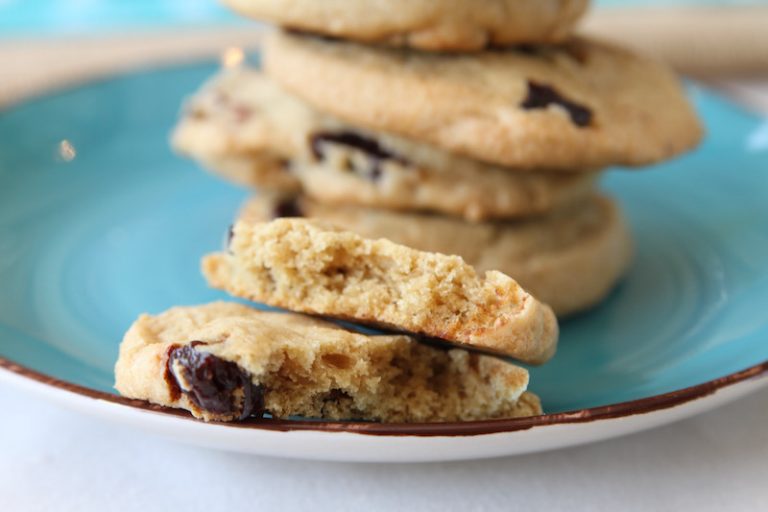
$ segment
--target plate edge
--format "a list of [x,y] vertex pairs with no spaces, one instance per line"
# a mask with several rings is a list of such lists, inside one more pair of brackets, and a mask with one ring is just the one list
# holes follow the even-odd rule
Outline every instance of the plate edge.
[[[465,422],[390,424],[363,422],[345,422],[257,419],[234,423],[218,424],[229,428],[281,431],[307,431],[340,432],[385,436],[417,436],[426,437],[449,436],[472,436],[511,432],[556,425],[602,421],[628,417],[668,409],[712,395],[723,389],[748,380],[768,378],[768,360],[747,368],[697,385],[649,397],[597,407],[524,418],[504,419]],[[134,409],[164,414],[191,421],[197,421],[188,412],[156,405],[140,400],[132,399],[82,386],[71,382],[55,378],[4,358],[0,356],[0,371],[8,372],[59,390],[95,400],[105,401]]]

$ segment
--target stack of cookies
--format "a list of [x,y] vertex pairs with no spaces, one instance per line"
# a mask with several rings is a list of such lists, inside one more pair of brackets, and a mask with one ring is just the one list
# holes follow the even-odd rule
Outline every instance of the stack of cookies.
[[232,180],[261,191],[243,213],[254,222],[278,216],[302,216],[326,220],[370,238],[386,238],[420,250],[459,255],[479,270],[499,270],[513,277],[562,316],[588,309],[606,296],[629,266],[632,243],[618,204],[596,191],[601,170],[610,165],[640,166],[670,158],[694,146],[701,136],[700,126],[675,76],[660,64],[614,46],[571,35],[572,27],[586,8],[587,0],[401,1],[346,0],[330,1],[226,0],[238,12],[287,27],[269,35],[263,50],[264,71],[245,67],[224,70],[192,98],[174,137],[175,149]]
[[[294,311],[283,314],[258,311],[242,305],[221,303],[174,309],[157,316],[142,316],[127,333],[116,369],[118,390],[125,395],[187,410],[206,420],[233,420],[261,414],[389,421],[452,421],[541,414],[539,399],[527,390],[528,371],[480,350],[534,364],[545,363],[555,352],[558,330],[555,318],[587,309],[603,299],[626,271],[633,251],[629,231],[617,203],[597,190],[600,173],[610,165],[639,166],[658,162],[694,147],[702,133],[675,75],[659,64],[617,47],[571,35],[573,27],[588,5],[586,0],[322,0],[225,0],[238,12],[282,26],[265,40],[262,69],[239,66],[226,68],[190,99],[173,137],[174,148],[224,177],[255,190],[233,226],[226,251],[203,258],[203,272],[210,285],[242,298]],[[374,335],[302,314],[345,320],[389,331],[384,335]]]

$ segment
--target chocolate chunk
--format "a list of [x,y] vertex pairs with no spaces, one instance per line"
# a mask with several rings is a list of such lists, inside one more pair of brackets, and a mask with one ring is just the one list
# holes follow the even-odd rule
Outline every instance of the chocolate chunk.
[[312,154],[318,161],[322,161],[325,156],[322,146],[327,143],[335,144],[355,149],[364,153],[370,160],[370,165],[367,171],[367,177],[373,181],[377,181],[381,177],[382,173],[381,164],[386,161],[390,161],[398,163],[401,165],[408,165],[408,161],[404,158],[391,152],[380,145],[376,140],[351,131],[343,131],[339,132],[319,132],[312,135],[310,139],[310,146]]
[[181,397],[181,389],[171,370],[171,357],[174,351],[181,346],[174,344],[169,347],[165,356],[165,368],[164,379],[168,387],[171,400],[176,401]]
[[172,398],[175,389],[186,394],[193,403],[202,410],[215,414],[234,415],[241,419],[253,416],[262,416],[264,412],[264,396],[262,387],[253,384],[249,373],[235,363],[224,360],[212,354],[198,351],[195,347],[204,343],[196,341],[186,345],[170,347],[168,360],[166,380],[175,384],[170,386]]
[[588,108],[566,99],[562,96],[552,87],[531,81],[528,81],[528,93],[525,99],[521,105],[522,108],[528,110],[546,108],[552,104],[561,106],[567,111],[573,123],[581,128],[587,126],[591,123],[592,117],[592,111]]
[[289,199],[283,199],[276,203],[273,209],[272,216],[273,218],[296,217],[303,217],[304,215],[296,199],[294,197]]
[[351,131],[343,131],[339,132],[320,132],[316,133],[311,136],[311,149],[314,156],[318,159],[322,159],[324,156],[322,149],[322,143],[332,143],[353,148],[361,151],[373,158],[381,160],[394,160],[398,161],[402,159],[382,147],[376,140]]

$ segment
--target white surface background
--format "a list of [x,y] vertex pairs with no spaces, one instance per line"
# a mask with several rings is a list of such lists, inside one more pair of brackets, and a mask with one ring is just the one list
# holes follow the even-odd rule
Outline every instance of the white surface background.
[[[134,511],[147,512],[243,511],[342,510],[415,510],[634,511],[768,511],[768,392],[764,391],[705,415],[649,432],[593,445],[547,453],[486,461],[417,465],[376,465],[288,461],[217,452],[181,445],[121,426],[101,422],[21,394],[7,386],[0,386],[0,512]],[[726,90],[768,113],[768,81],[719,82]],[[50,80],[52,68],[48,65],[44,83]],[[25,77],[25,90],[32,83]]]
[[124,511],[209,511],[378,510],[473,511],[493,510],[558,511],[755,511],[768,509],[768,392],[760,392],[710,413],[666,427],[620,439],[554,452],[474,462],[411,465],[352,464],[291,461],[225,453],[190,447],[116,425],[104,423],[21,394],[4,385],[0,389],[0,510],[9,512]]

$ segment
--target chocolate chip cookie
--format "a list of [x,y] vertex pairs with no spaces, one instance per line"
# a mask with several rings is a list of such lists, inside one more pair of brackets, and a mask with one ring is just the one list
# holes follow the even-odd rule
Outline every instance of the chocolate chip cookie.
[[498,359],[461,350],[440,348],[419,342],[406,335],[370,335],[357,333],[328,322],[296,314],[258,311],[244,305],[220,302],[201,306],[177,307],[155,316],[141,315],[124,336],[115,370],[117,390],[123,395],[165,406],[184,409],[207,421],[231,421],[270,414],[275,417],[301,416],[331,419],[359,419],[392,422],[458,421],[538,415],[542,411],[537,396],[525,391],[529,378],[526,370]]
[[583,38],[573,38],[559,45],[507,48],[471,54],[435,54],[369,46],[275,31],[268,39],[264,53],[265,71],[283,86],[318,109],[358,126],[388,132],[475,159],[517,168],[558,169],[584,169],[618,165],[640,166],[668,159],[696,146],[703,132],[676,76],[661,64],[615,46]]
[[384,238],[419,250],[460,256],[478,271],[497,270],[512,277],[534,296],[549,305],[559,317],[586,310],[599,302],[611,291],[627,270],[631,261],[632,243],[629,229],[617,204],[607,197],[596,195],[545,216],[523,221],[471,223],[460,219],[427,214],[401,213],[378,209],[350,206],[327,205],[305,198],[287,195],[259,194],[248,201],[241,210],[240,219],[252,223],[268,221],[275,218],[301,216],[322,220],[372,239]]
[[207,256],[203,259],[202,270],[210,285],[240,297],[293,311],[328,316],[395,330],[414,333],[497,352],[534,364],[544,363],[555,353],[558,335],[557,322],[551,309],[534,298],[509,277],[497,271],[489,271],[481,276],[459,257],[419,251],[384,239],[369,239],[319,221],[299,218],[280,218],[267,223],[253,224],[241,221],[235,224],[228,251]]
[[456,156],[428,146],[383,133],[363,130],[324,115],[287,93],[257,70],[246,68],[226,71],[213,79],[188,101],[184,114],[174,133],[173,142],[175,148],[236,182],[252,186],[289,191],[303,189],[306,194],[326,203],[372,206],[391,209],[433,211],[475,220],[521,217],[545,213],[588,196],[594,188],[598,173],[572,169],[570,173],[524,172]]
[[359,41],[412,47],[427,50],[476,50],[491,45],[559,41],[567,36],[588,5],[588,0],[391,0],[383,2],[379,0],[224,0],[226,4],[243,15],[300,30]]

